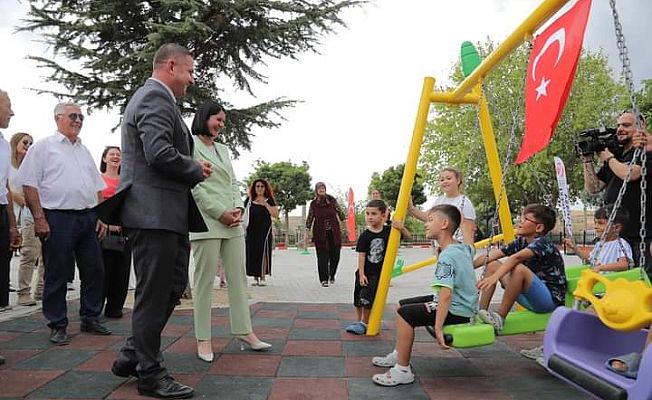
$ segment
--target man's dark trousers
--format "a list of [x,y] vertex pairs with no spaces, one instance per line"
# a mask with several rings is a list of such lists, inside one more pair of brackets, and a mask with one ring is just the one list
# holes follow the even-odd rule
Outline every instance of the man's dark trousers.
[[104,271],[101,251],[96,230],[97,218],[95,213],[90,210],[44,210],[45,216],[50,228],[50,236],[42,242],[42,248],[44,265],[43,314],[49,322],[48,326],[52,328],[59,328],[68,326],[66,294],[69,277],[74,274],[75,262],[78,266],[81,283],[80,316],[82,321],[97,319],[101,312]]
[[167,375],[167,371],[161,365],[162,360],[160,355],[161,333],[188,283],[188,269],[190,246],[188,236],[169,231],[144,229],[127,229],[127,235],[132,246],[135,273],[137,281],[134,307],[132,317],[132,335],[126,341],[121,350],[119,361],[130,367],[135,367],[141,379],[156,379]]
[[10,246],[9,231],[9,224],[8,215],[6,209],[7,205],[0,205],[0,307],[7,306],[9,303],[9,286],[10,270],[11,252],[9,248]]

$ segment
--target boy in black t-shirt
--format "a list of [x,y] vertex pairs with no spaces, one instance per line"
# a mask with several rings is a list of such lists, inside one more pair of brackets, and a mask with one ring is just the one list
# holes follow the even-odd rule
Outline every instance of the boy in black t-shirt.
[[358,256],[358,268],[355,274],[355,285],[353,298],[358,320],[344,329],[348,332],[360,335],[365,334],[370,310],[374,300],[384,259],[389,236],[392,227],[400,230],[403,236],[410,237],[410,233],[400,221],[392,221],[392,226],[384,224],[387,205],[381,200],[371,200],[366,207],[365,216],[368,226],[358,239],[356,249]]

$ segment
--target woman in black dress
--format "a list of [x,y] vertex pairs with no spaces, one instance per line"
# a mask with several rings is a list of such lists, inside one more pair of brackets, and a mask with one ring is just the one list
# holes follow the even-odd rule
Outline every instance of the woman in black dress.
[[271,274],[272,254],[272,250],[274,246],[272,230],[272,218],[277,218],[280,210],[276,204],[271,186],[265,179],[256,179],[249,189],[248,198],[245,203],[246,214],[248,211],[248,222],[246,230],[246,269],[247,275],[253,277],[254,281],[253,285],[262,286],[266,285],[265,277]]

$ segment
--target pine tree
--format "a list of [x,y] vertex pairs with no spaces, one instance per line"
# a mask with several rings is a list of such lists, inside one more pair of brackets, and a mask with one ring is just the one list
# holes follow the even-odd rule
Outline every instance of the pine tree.
[[268,59],[295,58],[301,52],[315,52],[323,35],[334,32],[336,27],[345,25],[340,15],[344,10],[362,4],[357,0],[296,0],[288,1],[254,0],[29,0],[30,11],[19,30],[39,32],[54,52],[53,58],[38,56],[28,57],[50,71],[47,80],[60,84],[60,90],[36,88],[40,93],[51,93],[60,98],[71,98],[89,108],[89,112],[95,109],[118,109],[121,114],[132,95],[151,73],[151,63],[154,53],[161,44],[173,41],[190,49],[195,58],[195,84],[179,105],[186,116],[205,99],[219,99],[228,111],[228,123],[221,139],[237,157],[238,148],[250,149],[250,134],[253,127],[274,128],[280,125],[282,110],[295,104],[295,100],[281,97],[237,110],[223,96],[223,90],[217,86],[218,78],[252,94],[250,80],[266,83],[266,77],[256,70]]

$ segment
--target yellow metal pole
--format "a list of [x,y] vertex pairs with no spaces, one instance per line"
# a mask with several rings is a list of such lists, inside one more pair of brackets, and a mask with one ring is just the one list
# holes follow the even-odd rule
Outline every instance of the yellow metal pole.
[[[437,258],[434,256],[413,264],[405,266],[401,269],[401,275],[420,269],[427,266],[435,264],[437,262]],[[490,238],[484,239],[473,244],[476,249],[480,249],[486,247],[490,242],[493,243],[497,242],[503,239],[503,234],[499,234],[494,236]]]
[[515,31],[506,38],[493,52],[489,54],[475,70],[466,78],[460,84],[453,92],[453,98],[458,99],[465,95],[508,55],[528,38],[552,16],[566,4],[569,0],[545,0],[517,27]]
[[[507,243],[513,241],[515,237],[507,195],[503,182],[502,167],[500,162],[494,133],[492,125],[487,101],[485,96],[480,96],[479,107],[479,119],[486,157],[495,197],[497,203],[496,206],[499,207],[498,214],[504,239]],[[481,94],[482,90],[480,82],[474,87],[474,92]]]
[[436,103],[461,104],[477,104],[480,97],[476,94],[468,94],[461,97],[457,99],[453,97],[452,92],[433,92],[430,97],[430,101]]
[[[416,167],[425,131],[430,104],[430,96],[434,89],[435,79],[427,76],[424,80],[410,146],[401,183],[394,217],[403,222],[406,215],[408,203],[416,173]],[[391,275],[400,241],[400,232],[393,228],[390,233],[377,291],[370,315],[367,331],[367,335],[377,335],[380,330],[382,316],[387,297]]]

